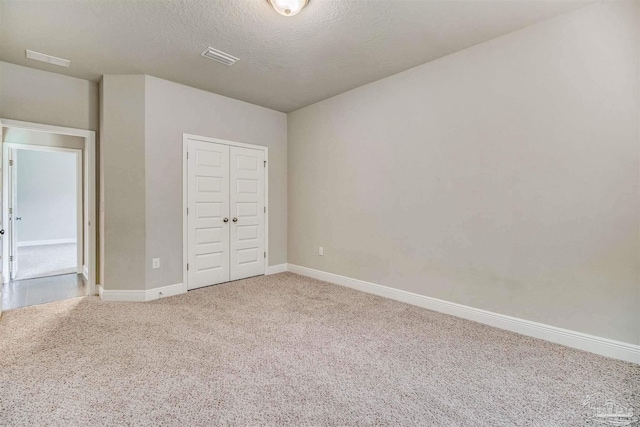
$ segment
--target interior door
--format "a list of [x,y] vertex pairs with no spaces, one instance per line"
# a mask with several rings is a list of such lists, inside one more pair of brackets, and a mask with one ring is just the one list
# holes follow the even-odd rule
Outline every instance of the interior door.
[[230,253],[231,281],[253,276],[265,274],[265,167],[265,156],[264,151],[231,146],[230,151],[230,199],[232,219],[230,233]]
[[188,263],[188,288],[192,289],[230,281],[229,253],[229,146],[193,140],[189,140],[187,149],[188,163]]
[[20,217],[18,216],[17,191],[17,159],[16,150],[12,149],[8,149],[9,159],[9,174],[8,172],[9,181],[8,185],[9,191],[9,226],[10,252],[9,256],[10,268],[10,279],[14,280],[18,272],[18,255],[17,251],[18,233],[18,224],[17,222]]
[[[0,282],[5,282],[5,277],[4,277],[7,273],[4,266],[4,257],[6,256],[5,249],[4,211],[5,206],[4,197],[3,193],[0,198],[0,236],[2,247],[2,259],[0,263],[0,272],[1,270],[0,278],[1,278]],[[2,313],[2,293],[3,283],[0,283],[0,316]],[[0,123],[0,141],[2,141],[3,128],[1,120]],[[0,176],[0,188],[3,188],[4,183],[2,181],[3,172]],[[1,160],[2,167],[4,170],[4,159]],[[4,146],[0,151],[0,152],[4,152]]]

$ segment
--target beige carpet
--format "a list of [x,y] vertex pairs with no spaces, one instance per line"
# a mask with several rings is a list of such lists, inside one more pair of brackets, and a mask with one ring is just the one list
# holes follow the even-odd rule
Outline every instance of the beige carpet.
[[587,426],[588,409],[582,405],[586,395],[614,397],[618,403],[632,405],[640,412],[640,367],[523,336],[288,273],[225,284],[147,303],[106,303],[93,296],[4,312],[0,325],[0,425],[61,426],[124,425],[176,426],[255,425],[341,425],[534,426]]
[[76,273],[77,269],[77,246],[74,242],[70,244],[62,244],[18,247],[18,269],[15,280],[20,280],[66,274]]

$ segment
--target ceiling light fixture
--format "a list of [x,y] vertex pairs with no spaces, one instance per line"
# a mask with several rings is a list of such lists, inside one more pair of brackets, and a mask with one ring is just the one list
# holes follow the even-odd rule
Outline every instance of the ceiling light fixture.
[[297,14],[307,5],[309,0],[266,0],[279,14],[286,16],[293,16]]

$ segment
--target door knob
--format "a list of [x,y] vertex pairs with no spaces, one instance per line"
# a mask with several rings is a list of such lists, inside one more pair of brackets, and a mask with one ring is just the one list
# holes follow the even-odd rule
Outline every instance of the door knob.
[[223,221],[225,223],[226,223],[230,220],[228,218],[224,218]]
[[238,219],[237,218],[233,218],[233,220],[232,220],[234,223],[238,221]]

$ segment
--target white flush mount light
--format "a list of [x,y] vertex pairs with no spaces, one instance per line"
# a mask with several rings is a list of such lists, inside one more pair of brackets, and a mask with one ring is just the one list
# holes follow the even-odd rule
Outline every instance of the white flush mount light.
[[309,0],[266,0],[279,14],[286,16],[293,16],[297,14],[307,5]]
[[51,64],[68,68],[70,65],[70,61],[68,60],[37,52],[29,50],[26,50],[26,58],[30,59]]

